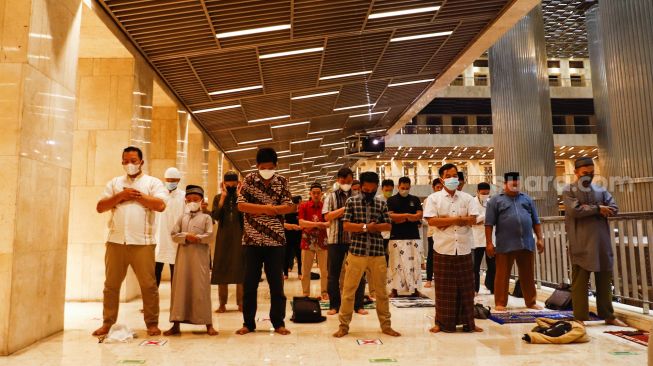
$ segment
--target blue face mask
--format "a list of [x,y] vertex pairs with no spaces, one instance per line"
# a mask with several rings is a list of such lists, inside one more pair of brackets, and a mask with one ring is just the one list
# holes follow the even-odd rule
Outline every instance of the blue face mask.
[[453,178],[448,178],[444,180],[444,185],[449,191],[453,191],[456,190],[459,184],[459,181],[457,177],[451,177]]
[[178,186],[178,182],[166,182],[166,187],[169,191],[173,191],[176,190]]

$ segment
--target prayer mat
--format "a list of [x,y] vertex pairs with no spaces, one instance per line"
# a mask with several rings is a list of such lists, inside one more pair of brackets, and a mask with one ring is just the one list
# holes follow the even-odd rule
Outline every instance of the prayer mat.
[[[490,319],[499,324],[533,323],[536,323],[535,318],[546,318],[560,320],[574,320],[573,311],[523,311],[521,312],[491,312]],[[597,321],[602,320],[595,314],[590,312],[589,317],[590,317],[589,321]]]
[[649,332],[641,331],[605,331],[604,333],[610,334],[636,343],[644,346],[648,346],[649,336]]
[[[330,308],[330,303],[327,299],[326,301],[320,301],[320,306],[321,310],[329,310]],[[376,306],[375,302],[370,303],[364,304],[364,309],[368,310],[372,310],[376,309]],[[290,302],[291,308],[293,304],[293,303],[292,299]]]
[[389,299],[390,303],[397,308],[423,308],[428,307],[430,308],[435,307],[435,301],[428,297],[395,297]]

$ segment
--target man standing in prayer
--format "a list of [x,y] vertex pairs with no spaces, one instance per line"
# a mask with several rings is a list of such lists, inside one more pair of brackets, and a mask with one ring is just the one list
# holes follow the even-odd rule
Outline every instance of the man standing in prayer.
[[391,234],[388,249],[389,260],[388,275],[388,288],[392,290],[391,297],[396,296],[400,293],[415,296],[421,296],[420,292],[422,281],[421,267],[422,261],[422,244],[419,233],[419,224],[422,218],[422,206],[418,197],[410,195],[411,181],[409,177],[401,177],[398,182],[398,193],[387,200],[388,212],[392,222]]
[[[435,233],[435,227],[427,225],[427,249],[426,272],[426,282],[424,287],[428,288],[432,288],[433,276],[433,253],[434,243],[433,236]],[[444,186],[442,180],[439,178],[435,178],[432,183],[432,188],[434,193],[438,192],[442,190]],[[424,200],[424,207],[428,198]]]
[[245,271],[243,305],[244,326],[235,333],[241,335],[256,331],[256,326],[257,294],[263,266],[269,287],[271,302],[269,317],[276,333],[287,336],[290,332],[285,326],[286,299],[283,286],[283,270],[285,262],[285,247],[286,243],[283,222],[283,215],[296,211],[296,207],[292,202],[291,195],[286,178],[276,173],[278,157],[276,151],[271,148],[260,148],[256,154],[257,171],[248,174],[244,180],[238,200],[238,209],[245,214],[244,219],[244,234],[242,240],[245,258]]
[[159,313],[159,296],[155,274],[155,241],[153,229],[155,222],[155,212],[163,212],[166,207],[165,202],[168,198],[168,192],[160,180],[142,172],[144,161],[142,152],[139,148],[131,146],[124,149],[122,155],[122,165],[127,175],[115,177],[108,182],[96,209],[98,213],[110,211],[109,231],[105,255],[105,276],[103,306],[103,325],[93,332],[93,336],[104,336],[117,321],[120,299],[120,290],[128,269],[131,266],[138,280],[142,293],[144,318],[149,336],[161,335],[161,331],[158,327]]
[[435,326],[429,330],[433,333],[437,333],[441,331],[449,333],[455,332],[458,325],[462,325],[465,332],[479,332],[483,330],[475,325],[474,314],[474,288],[472,246],[473,240],[472,225],[476,223],[478,212],[471,195],[458,190],[459,183],[457,166],[450,164],[445,164],[439,170],[440,177],[444,183],[444,189],[429,196],[425,205],[424,214],[429,224],[435,227],[434,244],[434,279],[436,311]]
[[487,205],[490,195],[491,186],[486,182],[482,182],[477,185],[477,194],[474,201],[478,209],[478,213],[477,220],[473,227],[474,247],[473,251],[474,269],[475,291],[478,295],[480,288],[480,269],[483,258],[485,255],[487,269],[484,283],[487,289],[493,294],[494,290],[495,264],[495,259],[487,256],[486,253],[485,228],[485,217]]
[[[486,250],[489,257],[495,257],[496,271],[494,287],[495,307],[496,311],[505,311],[508,301],[509,282],[513,264],[517,263],[520,284],[526,306],[531,309],[542,310],[541,306],[536,303],[536,291],[534,275],[535,253],[536,247],[539,254],[544,252],[542,229],[535,205],[531,198],[520,191],[520,176],[518,172],[509,172],[504,175],[504,188],[503,192],[493,197],[487,204],[485,223]],[[496,248],[493,239],[493,230],[496,226]],[[533,239],[533,231],[538,239]]]
[[237,172],[229,171],[223,175],[222,192],[214,197],[211,215],[218,223],[218,230],[216,240],[212,272],[211,282],[218,285],[219,305],[216,313],[225,313],[228,296],[228,284],[236,284],[236,301],[239,311],[242,311],[243,284],[245,267],[242,242],[243,228],[243,215],[237,208],[238,191],[241,186]]
[[323,208],[322,195],[322,186],[316,182],[310,186],[310,200],[301,204],[298,210],[299,220],[299,224],[302,228],[302,236],[301,240],[302,258],[303,267],[302,272],[307,275],[303,276],[302,281],[303,296],[310,296],[311,270],[316,257],[320,271],[320,278],[321,300],[328,300],[327,284],[328,282],[326,237],[326,228],[329,227],[329,223],[325,222],[322,212]]
[[375,289],[377,304],[376,311],[383,333],[392,336],[400,336],[400,334],[391,328],[391,316],[389,308],[389,300],[386,288],[386,276],[387,268],[382,237],[380,233],[391,229],[391,222],[388,215],[386,203],[375,196],[379,185],[379,176],[373,172],[365,172],[360,175],[361,187],[361,194],[347,200],[343,219],[343,229],[352,234],[352,238],[348,256],[346,260],[346,268],[342,300],[339,317],[340,323],[339,330],[332,336],[340,338],[348,334],[354,308],[354,298],[364,272],[368,271],[371,288]]
[[174,275],[174,267],[177,248],[177,244],[172,239],[171,232],[180,217],[184,214],[185,196],[185,192],[177,187],[181,178],[181,174],[178,169],[174,167],[170,167],[165,172],[164,176],[166,189],[169,191],[169,198],[166,203],[166,207],[165,211],[156,214],[156,234],[155,238],[156,242],[155,258],[156,262],[155,269],[157,288],[160,284],[162,272],[166,263],[169,264],[171,281]]
[[210,241],[213,228],[213,221],[210,215],[203,213],[201,209],[201,204],[204,198],[204,192],[201,187],[189,184],[186,188],[186,203],[184,215],[180,218],[171,233],[175,242],[179,244],[176,260],[177,273],[172,282],[172,287],[170,313],[170,321],[174,324],[168,331],[164,332],[165,336],[177,335],[181,333],[180,328],[181,323],[205,325],[209,336],[214,336],[219,333],[213,328],[211,303]]
[[610,192],[592,183],[594,176],[594,163],[592,158],[584,157],[575,160],[575,182],[563,188],[563,194],[565,209],[565,222],[567,237],[569,241],[569,250],[572,267],[572,302],[575,320],[585,321],[589,320],[588,289],[590,274],[594,272],[598,316],[605,320],[606,324],[621,326],[628,326],[615,317],[612,302],[612,288],[613,254],[611,242],[611,233],[607,218],[618,214],[618,207]]

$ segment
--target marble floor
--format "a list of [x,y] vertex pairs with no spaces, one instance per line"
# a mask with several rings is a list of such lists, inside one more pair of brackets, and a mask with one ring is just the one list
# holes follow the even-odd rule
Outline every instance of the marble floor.
[[[182,325],[183,336],[167,338],[168,343],[161,347],[144,347],[139,344],[146,339],[166,339],[162,337],[148,338],[144,331],[140,300],[121,305],[119,322],[135,329],[139,337],[128,343],[100,343],[89,334],[101,324],[101,303],[67,303],[66,308],[65,332],[55,335],[9,357],[0,357],[0,365],[106,365],[129,364],[164,365],[361,365],[384,361],[396,365],[419,365],[425,362],[459,366],[474,365],[592,365],[642,366],[646,364],[646,348],[604,333],[609,328],[601,323],[590,323],[588,330],[591,341],[585,344],[561,345],[530,345],[521,340],[522,334],[532,328],[533,324],[500,325],[488,320],[477,321],[486,330],[482,333],[432,334],[428,331],[433,322],[433,309],[398,309],[391,306],[393,327],[404,335],[396,339],[380,334],[374,309],[367,316],[355,315],[352,323],[351,334],[341,340],[331,337],[338,324],[337,317],[329,317],[326,322],[319,324],[294,324],[288,321],[287,326],[293,333],[288,336],[281,336],[270,332],[266,313],[269,308],[267,285],[263,281],[259,291],[259,330],[254,334],[239,336],[233,333],[242,325],[242,317],[232,303],[226,314],[214,314],[214,322],[221,334],[215,337],[209,337],[198,332],[205,330],[202,326]],[[161,327],[164,331],[169,325],[168,319],[170,291],[168,283],[163,283],[161,290]],[[294,273],[286,283],[286,294],[290,298],[301,293],[301,286]],[[380,339],[383,345],[357,345],[357,339]],[[487,294],[481,294],[478,300],[492,306],[492,298]],[[509,306],[515,308],[522,306],[520,299],[511,298]],[[318,293],[318,281],[312,281],[313,293]],[[217,296],[217,288],[213,288],[214,309]],[[230,302],[236,289],[230,289]],[[425,293],[434,296],[431,290],[425,288]],[[288,319],[291,310],[288,304]]]

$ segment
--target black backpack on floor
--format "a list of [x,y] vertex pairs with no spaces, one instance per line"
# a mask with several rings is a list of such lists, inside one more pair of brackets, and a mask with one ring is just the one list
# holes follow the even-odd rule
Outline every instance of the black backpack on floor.
[[554,291],[550,297],[546,300],[545,304],[546,308],[554,310],[572,310],[572,302],[571,289],[570,285],[562,283]]
[[292,309],[293,313],[290,320],[296,323],[319,323],[325,321],[326,317],[321,315],[321,309],[319,299],[308,297],[293,297]]

